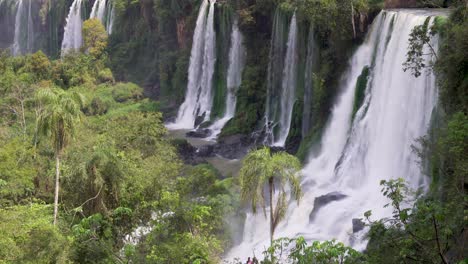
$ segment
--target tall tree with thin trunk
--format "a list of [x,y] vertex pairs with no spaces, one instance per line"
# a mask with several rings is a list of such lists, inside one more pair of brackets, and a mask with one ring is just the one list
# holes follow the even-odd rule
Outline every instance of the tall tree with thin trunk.
[[75,127],[81,118],[81,108],[83,105],[83,98],[80,94],[73,92],[69,92],[59,89],[40,89],[35,96],[40,109],[37,119],[39,134],[50,138],[54,150],[56,166],[55,188],[54,201],[54,226],[57,222],[59,189],[60,169],[60,161],[63,151],[70,141],[74,133]]
[[241,197],[243,201],[251,203],[253,213],[257,213],[257,207],[260,205],[266,217],[267,202],[269,203],[270,221],[270,240],[272,243],[275,230],[280,221],[284,219],[288,204],[287,198],[289,193],[290,198],[295,200],[299,203],[302,194],[300,184],[300,173],[301,165],[299,161],[296,157],[284,152],[271,153],[270,149],[266,147],[264,148],[250,152],[243,161],[242,167],[240,171]]

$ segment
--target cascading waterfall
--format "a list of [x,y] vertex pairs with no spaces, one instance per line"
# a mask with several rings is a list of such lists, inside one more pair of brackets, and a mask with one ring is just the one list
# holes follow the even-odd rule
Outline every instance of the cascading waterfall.
[[108,5],[107,10],[109,10],[107,15],[106,28],[109,35],[112,33],[114,21],[115,19],[115,15],[114,2],[112,1],[108,1]]
[[316,69],[318,49],[314,35],[314,28],[312,25],[309,30],[307,45],[307,53],[305,70],[304,77],[304,105],[302,119],[302,136],[304,137],[308,134],[313,123],[311,110],[312,106],[313,84],[313,74]]
[[278,104],[280,97],[279,91],[281,90],[282,82],[282,75],[284,63],[284,56],[286,49],[286,39],[287,29],[283,13],[278,9],[276,9],[273,22],[272,34],[270,47],[268,71],[267,84],[266,110],[264,119],[265,123],[264,127],[265,127],[266,136],[263,144],[271,145],[273,141],[275,125],[279,109]]
[[82,44],[82,23],[83,23],[81,15],[82,9],[82,0],[74,0],[70,8],[65,27],[61,50],[62,50],[62,55],[72,50],[76,50],[80,48]]
[[[286,54],[284,60],[284,65],[279,96],[273,103],[271,101],[267,102],[266,122],[267,134],[267,144],[281,147],[285,145],[289,132],[293,108],[296,97],[295,93],[297,74],[297,27],[296,14],[294,13],[291,19],[290,27],[288,37]],[[272,68],[269,68],[269,74],[270,78],[273,78]],[[267,97],[274,96],[272,91]],[[273,45],[277,43],[272,43],[272,49],[274,49]],[[269,87],[269,91],[274,87]],[[270,97],[266,100],[272,100]]]
[[213,125],[209,127],[213,131],[211,136],[214,140],[218,136],[224,126],[230,119],[234,117],[236,108],[237,97],[236,96],[237,91],[241,84],[242,80],[242,72],[244,67],[245,59],[245,50],[243,44],[243,38],[242,34],[239,29],[237,20],[235,20],[232,27],[231,40],[229,55],[229,64],[227,74],[227,85],[226,106],[224,116],[213,123]]
[[293,108],[295,100],[295,93],[297,73],[297,28],[296,15],[294,12],[291,22],[288,38],[287,51],[285,61],[285,65],[283,74],[281,98],[280,110],[280,114],[278,122],[279,130],[278,138],[275,138],[274,145],[277,146],[284,146],[289,133]]
[[100,21],[104,23],[105,21],[105,17],[106,9],[107,5],[106,0],[96,0],[94,3],[90,16],[92,18],[96,18],[100,20]]
[[[403,72],[402,65],[405,59],[409,35],[413,27],[424,23],[433,13],[424,13],[430,11],[403,10],[399,11],[383,11],[375,20],[365,41],[351,58],[348,71],[342,80],[342,92],[333,108],[331,118],[324,132],[319,148],[310,154],[308,163],[303,170],[304,177],[302,184],[304,196],[299,205],[291,203],[284,221],[277,228],[275,237],[290,237],[303,236],[308,240],[324,240],[337,239],[358,249],[364,249],[367,242],[361,238],[364,232],[353,234],[352,219],[362,218],[365,211],[372,210],[374,218],[378,219],[390,215],[389,208],[382,208],[388,201],[380,192],[379,182],[383,179],[387,180],[402,177],[414,188],[427,186],[427,181],[418,166],[416,154],[412,152],[412,145],[419,138],[427,133],[431,115],[437,100],[434,74],[428,74],[415,79],[409,72]],[[262,214],[254,215],[247,213],[243,242],[229,253],[230,257],[251,255],[253,250],[258,256],[269,243],[269,224]],[[353,120],[353,105],[355,98],[356,84],[365,67],[369,67],[369,72],[365,98]],[[315,198],[331,194],[329,202],[314,208]],[[437,47],[437,38],[433,38],[433,45]]]
[[90,18],[95,18],[99,19],[104,26],[105,26],[106,30],[109,34],[112,32],[113,18],[114,14],[113,5],[113,1],[101,0],[96,0],[92,8],[91,15],[90,13]]
[[[193,129],[198,118],[203,118],[203,121],[208,121],[210,117],[213,98],[212,93],[212,82],[216,57],[216,39],[214,27],[214,6],[217,0],[204,0],[200,8],[193,39],[188,76],[188,85],[185,100],[179,109],[177,118],[175,122],[167,127],[178,129]],[[208,17],[205,15],[209,5]]]
[[33,52],[34,30],[33,26],[32,11],[32,0],[19,0],[17,6],[15,20],[14,42],[13,45],[13,55],[16,56],[24,54]]

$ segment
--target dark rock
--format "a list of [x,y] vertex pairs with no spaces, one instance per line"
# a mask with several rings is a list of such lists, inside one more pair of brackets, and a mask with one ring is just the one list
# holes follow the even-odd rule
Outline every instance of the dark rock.
[[356,219],[352,219],[353,233],[356,233],[364,229],[365,225],[365,224],[361,219],[355,218]]
[[212,121],[204,121],[206,122],[202,122],[199,126],[199,128],[206,128],[210,127],[213,123]]
[[252,141],[250,137],[245,135],[239,134],[228,136],[219,139],[217,144],[214,147],[214,152],[224,158],[231,159],[239,159],[245,156],[248,152],[252,145]]
[[309,216],[309,220],[312,221],[314,220],[316,215],[319,210],[319,209],[332,202],[341,200],[347,197],[347,196],[338,192],[332,192],[316,198],[315,198],[314,202],[314,206],[312,211]]
[[412,8],[417,7],[417,1],[415,0],[385,0],[385,8]]
[[203,145],[198,148],[197,153],[199,157],[211,157],[215,156],[214,149],[214,145]]
[[199,156],[197,152],[198,152],[197,148],[196,148],[191,145],[190,145],[188,141],[184,139],[174,139],[176,140],[172,140],[173,145],[175,146],[179,155],[184,162],[185,164],[196,165],[203,163],[205,163],[205,160],[201,157]]
[[209,137],[212,133],[213,132],[209,129],[198,129],[196,130],[187,132],[186,135],[187,137],[198,138],[204,138]]
[[204,120],[206,115],[206,112],[204,112],[201,116],[197,116],[195,120],[195,127],[197,127],[202,123],[203,123]]

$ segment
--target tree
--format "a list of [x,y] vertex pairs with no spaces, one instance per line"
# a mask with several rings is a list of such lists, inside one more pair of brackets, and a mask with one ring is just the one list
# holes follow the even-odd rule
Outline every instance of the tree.
[[[434,57],[438,59],[436,50],[434,48],[431,44],[431,37],[438,33],[434,30],[429,28],[429,24],[430,20],[426,19],[425,23],[422,25],[415,26],[410,33],[409,44],[406,61],[403,64],[404,68],[402,69],[405,71],[410,70],[412,74],[416,77],[420,76],[423,69],[427,68],[431,69],[433,65],[431,61],[427,66],[427,56]],[[426,52],[426,46],[428,50]]]
[[[392,216],[375,221],[370,220],[371,211],[366,212],[365,216],[371,227],[369,234],[370,241],[367,249],[367,253],[372,263],[409,263],[455,263],[467,257],[463,248],[466,242],[466,232],[464,226],[463,202],[457,201],[440,202],[430,194],[424,197],[418,196],[412,197],[415,192],[408,187],[404,180],[400,178],[395,180],[381,181],[383,195],[389,199],[390,203],[384,206],[393,209]],[[411,202],[416,201],[412,207],[407,207]]]
[[290,260],[286,263],[305,264],[313,263],[316,264],[356,264],[358,263],[363,264],[367,263],[366,256],[350,247],[345,246],[343,243],[333,240],[320,242],[321,241],[315,241],[310,244],[302,237],[295,238],[282,238],[274,240],[272,245],[262,254],[267,257],[271,255],[273,260],[266,259],[260,263],[267,264],[274,263],[281,261]]
[[81,115],[81,109],[84,100],[81,94],[73,92],[66,92],[60,89],[40,89],[37,94],[37,101],[42,107],[37,118],[38,128],[40,134],[50,137],[53,147],[55,156],[56,166],[55,192],[54,199],[54,226],[57,221],[60,167],[60,160],[63,150],[69,144],[70,139],[73,135],[76,124],[80,121]]
[[[241,200],[250,202],[254,214],[256,213],[258,203],[262,206],[266,218],[266,202],[265,185],[268,185],[268,197],[270,208],[270,239],[272,244],[275,230],[280,221],[284,218],[288,204],[286,188],[289,184],[291,192],[291,198],[297,199],[298,204],[302,194],[300,186],[300,177],[299,172],[301,165],[297,158],[284,152],[271,153],[270,149],[265,147],[261,149],[251,152],[245,157],[240,173],[241,191]],[[276,204],[274,207],[274,201],[276,197]],[[279,193],[275,197],[275,192]]]
[[99,59],[102,55],[107,46],[108,40],[108,36],[106,31],[100,20],[95,18],[87,20],[83,23],[83,49],[88,52],[90,55],[96,59]]

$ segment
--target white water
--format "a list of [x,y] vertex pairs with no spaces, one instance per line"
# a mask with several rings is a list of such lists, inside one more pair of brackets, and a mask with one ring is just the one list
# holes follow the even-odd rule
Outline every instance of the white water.
[[290,130],[293,108],[296,97],[295,92],[296,88],[297,70],[297,29],[296,14],[294,13],[291,21],[288,39],[286,56],[284,66],[281,95],[280,114],[278,122],[279,129],[277,138],[276,136],[273,145],[283,147],[285,144]]
[[[210,117],[212,105],[212,80],[216,58],[216,38],[214,28],[214,10],[215,0],[210,1],[204,0],[200,8],[193,39],[188,76],[188,85],[185,100],[179,109],[177,118],[174,124],[167,124],[170,129],[194,129],[196,118],[204,115],[204,121],[208,121]],[[209,4],[208,16],[206,16],[206,12]]]
[[109,11],[108,12],[106,24],[106,28],[109,35],[112,33],[115,17],[115,12],[114,3],[113,1],[109,1],[108,3],[108,7],[107,7]]
[[[417,79],[402,71],[402,64],[405,60],[409,34],[412,28],[423,23],[428,15],[421,11],[402,10],[382,12],[375,20],[365,41],[350,60],[349,69],[342,80],[342,92],[333,108],[331,118],[324,132],[319,148],[310,154],[309,160],[303,171],[304,176],[302,184],[304,196],[299,206],[295,203],[291,203],[285,219],[276,230],[275,237],[292,237],[303,236],[308,240],[322,240],[337,239],[360,250],[364,249],[367,242],[361,239],[362,234],[352,235],[352,218],[362,218],[365,211],[372,210],[374,220],[390,215],[389,208],[383,209],[384,204],[388,202],[380,192],[379,181],[383,179],[394,179],[400,177],[406,179],[413,188],[426,185],[426,178],[420,171],[417,164],[418,157],[410,149],[415,140],[427,133],[431,113],[437,101],[435,79],[432,74],[424,75]],[[269,224],[262,214],[254,215],[248,212],[245,225],[243,242],[229,253],[229,258],[249,256],[254,250],[257,256],[269,245]],[[356,115],[352,124],[352,113],[356,81],[365,66],[372,67],[365,102]],[[319,209],[312,222],[308,218],[313,209],[315,197],[327,194],[335,190],[348,196],[343,200],[332,202]],[[395,16],[394,27],[391,26],[392,16]],[[374,54],[376,63],[371,62]]]
[[293,14],[289,27],[286,47],[284,47],[285,25],[282,13],[277,10],[274,20],[269,62],[268,77],[267,102],[265,116],[265,128],[266,136],[264,144],[282,147],[285,145],[291,124],[291,120],[293,108],[296,97],[295,90],[297,75],[297,28],[296,13]]
[[237,19],[232,26],[231,41],[229,55],[229,64],[227,74],[227,86],[226,105],[225,109],[224,116],[213,123],[210,127],[212,131],[211,139],[214,139],[218,136],[224,126],[230,119],[234,117],[236,108],[236,104],[237,100],[236,94],[241,84],[242,80],[242,72],[244,67],[245,59],[245,50],[243,44],[243,37],[238,27]]
[[105,20],[106,6],[106,0],[96,0],[94,3],[90,16],[90,18],[96,18],[100,20],[103,24],[105,24]]
[[96,18],[100,20],[101,22],[105,27],[108,34],[111,34],[112,30],[114,16],[113,1],[101,0],[96,0],[92,8],[91,15],[90,13],[90,18]]
[[33,46],[34,34],[33,27],[32,10],[31,6],[33,0],[29,0],[26,7],[25,0],[19,0],[17,5],[15,19],[15,27],[13,49],[13,55],[16,56],[21,55],[27,53],[31,53],[33,50]]
[[66,24],[64,32],[64,37],[62,43],[61,50],[63,55],[72,50],[76,50],[80,48],[82,44],[82,24],[83,22],[81,17],[82,1],[84,0],[74,0],[70,8],[69,13],[67,17]]

